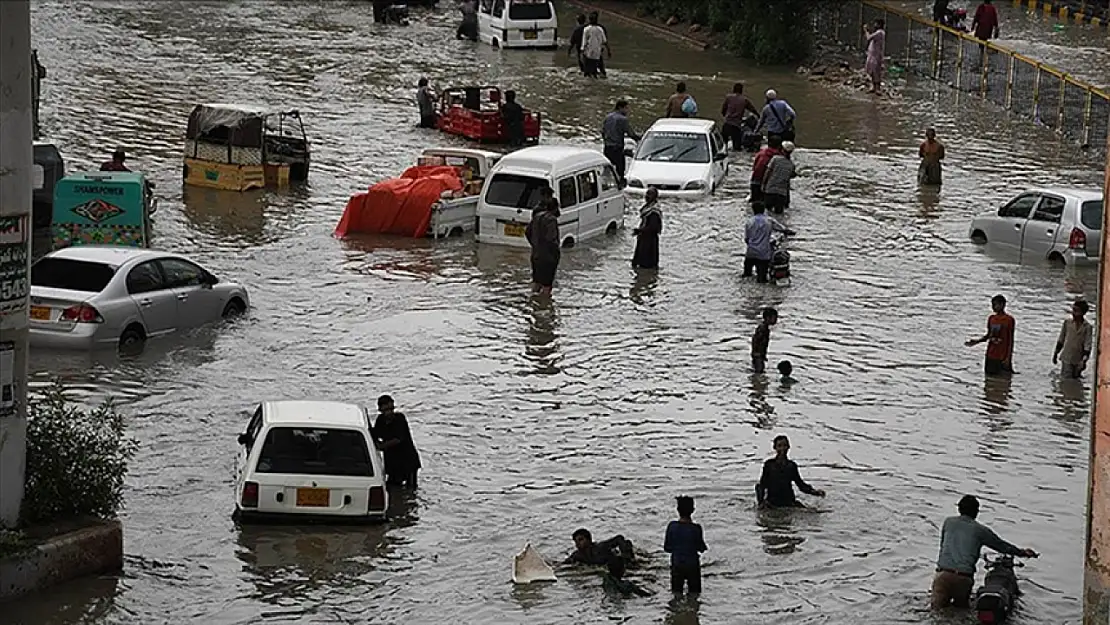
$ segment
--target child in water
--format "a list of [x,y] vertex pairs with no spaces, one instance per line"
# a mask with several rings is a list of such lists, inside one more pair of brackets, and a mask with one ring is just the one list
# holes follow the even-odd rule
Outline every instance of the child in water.
[[787,360],[783,360],[778,363],[777,368],[781,376],[780,383],[784,385],[791,385],[797,382],[797,380],[791,376],[793,369],[791,362]]
[[625,563],[624,559],[614,554],[609,559],[607,563],[608,571],[603,580],[603,587],[607,592],[619,594],[626,597],[633,595],[644,597],[652,595],[649,591],[641,588],[638,585],[631,581],[623,579],[625,572]]
[[676,594],[682,594],[685,585],[691,595],[701,594],[700,553],[707,550],[702,529],[700,525],[691,521],[694,510],[694,501],[692,497],[680,496],[677,501],[678,520],[670,522],[665,533],[664,551],[671,554],[671,591]]

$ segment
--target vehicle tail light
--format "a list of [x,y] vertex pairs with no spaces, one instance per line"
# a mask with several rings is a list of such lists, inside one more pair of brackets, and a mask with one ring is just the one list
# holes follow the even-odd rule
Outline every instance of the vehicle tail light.
[[1086,248],[1087,240],[1085,232],[1078,228],[1074,228],[1071,232],[1068,245],[1069,249],[1080,249],[1085,250]]
[[385,492],[383,487],[375,486],[369,489],[368,511],[384,511],[386,506],[385,499]]
[[248,508],[257,508],[259,499],[259,483],[249,481],[244,483],[241,499],[241,507]]
[[990,625],[995,624],[996,620],[994,611],[987,610],[983,610],[978,612],[978,618],[980,623],[986,625]]
[[87,304],[82,304],[65,308],[60,318],[65,321],[71,321],[81,323],[102,323],[104,320],[96,308]]

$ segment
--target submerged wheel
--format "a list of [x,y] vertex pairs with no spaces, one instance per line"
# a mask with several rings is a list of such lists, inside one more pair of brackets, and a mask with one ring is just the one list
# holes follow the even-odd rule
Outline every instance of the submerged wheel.
[[501,48],[499,42],[497,38],[493,38],[491,41],[491,46],[495,49]]
[[573,248],[575,244],[575,241],[573,237],[568,237],[563,240],[561,247],[565,249]]
[[980,230],[976,230],[971,234],[971,238],[973,242],[979,244],[983,244],[987,243],[987,239],[985,233]]
[[242,301],[237,298],[235,298],[227,303],[223,311],[222,316],[225,319],[236,317],[242,314],[246,308]]
[[615,234],[618,230],[618,224],[615,222],[610,222],[606,229],[606,234],[611,236]]
[[137,353],[142,350],[145,344],[146,337],[142,327],[136,324],[127,327],[120,336],[119,343],[119,352],[127,354]]
[[1065,258],[1061,253],[1057,252],[1053,252],[1048,256],[1048,260],[1052,263],[1061,266],[1066,266],[1066,262]]

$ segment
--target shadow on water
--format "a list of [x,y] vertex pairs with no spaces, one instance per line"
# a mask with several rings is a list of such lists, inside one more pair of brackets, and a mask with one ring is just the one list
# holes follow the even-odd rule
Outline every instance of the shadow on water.
[[121,578],[116,576],[100,576],[87,578],[57,586],[47,591],[50,598],[48,608],[42,609],[35,604],[38,602],[16,601],[4,605],[4,622],[19,625],[26,623],[39,623],[46,625],[99,622],[111,618],[111,614],[118,609],[117,598],[126,589],[126,581],[121,582]]

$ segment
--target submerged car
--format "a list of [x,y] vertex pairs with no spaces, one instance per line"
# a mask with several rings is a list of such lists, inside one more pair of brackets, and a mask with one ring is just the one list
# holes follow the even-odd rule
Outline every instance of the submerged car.
[[245,287],[236,283],[223,281],[193,261],[179,254],[132,247],[87,245],[70,247],[52,252],[37,261],[31,268],[30,342],[32,346],[74,349],[88,349],[104,346],[118,346],[122,350],[140,349],[148,339],[214,322],[243,313],[250,305]]
[[634,153],[628,167],[626,193],[645,194],[648,187],[655,187],[661,196],[696,197],[711,193],[722,184],[728,172],[727,145],[712,120],[684,118],[665,118],[657,121],[645,132]]
[[310,521],[377,521],[387,519],[388,497],[384,477],[384,461],[372,435],[369,412],[357,405],[330,401],[273,401],[260,403],[238,441],[240,446],[237,465],[235,517],[239,520]]
[[999,208],[974,217],[969,228],[969,236],[973,242],[1009,251],[1017,251],[1022,258],[1044,259],[1068,265],[1091,265],[1099,263],[1104,202],[1102,191],[1073,188],[1052,188],[1030,188]]

